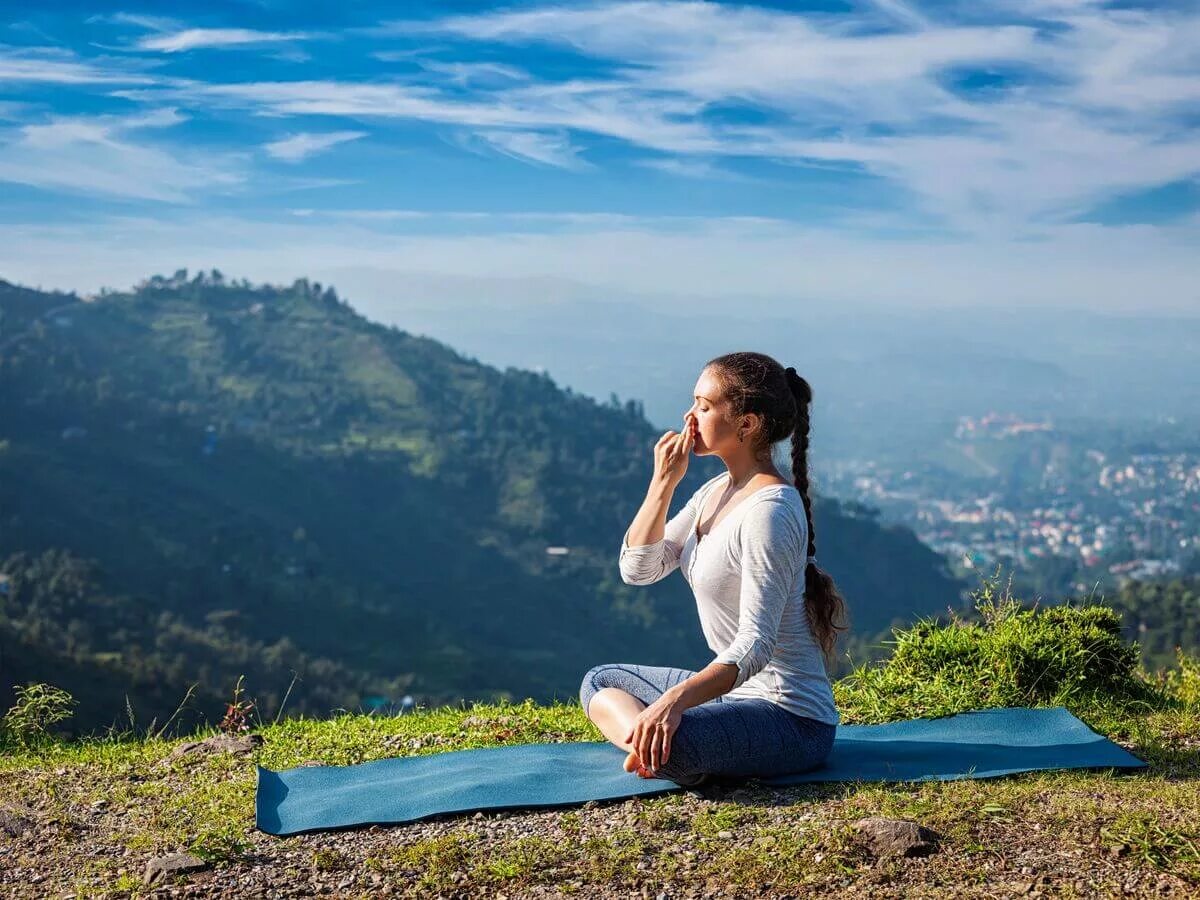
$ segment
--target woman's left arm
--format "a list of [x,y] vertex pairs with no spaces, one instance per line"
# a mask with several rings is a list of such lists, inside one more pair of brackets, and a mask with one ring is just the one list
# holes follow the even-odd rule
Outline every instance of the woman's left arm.
[[735,666],[736,670],[731,690],[740,686],[748,679],[763,669],[773,654],[784,609],[803,566],[805,554],[801,532],[785,500],[769,496],[748,509],[741,522],[739,621],[738,630],[729,647],[715,657],[714,662]]

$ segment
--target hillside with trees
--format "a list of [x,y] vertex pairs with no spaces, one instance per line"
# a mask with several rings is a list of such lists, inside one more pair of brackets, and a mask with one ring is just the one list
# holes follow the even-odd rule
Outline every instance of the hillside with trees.
[[[0,284],[0,707],[7,707],[14,684],[50,680],[80,700],[75,726],[101,728],[132,710],[140,721],[167,719],[191,689],[178,721],[187,728],[216,718],[239,675],[265,714],[319,714],[412,696],[418,703],[573,697],[583,672],[602,660],[634,660],[699,668],[709,661],[687,583],[675,576],[648,588],[623,585],[615,563],[621,536],[643,499],[658,434],[635,400],[600,402],[557,385],[547,374],[488,366],[428,337],[368,321],[329,288],[302,279],[283,288],[182,271],[148,279],[135,289],[86,299]],[[906,529],[881,525],[870,511],[817,494],[813,500],[822,562],[848,599],[855,636],[875,635],[888,626],[960,606],[962,591],[939,558]],[[673,513],[722,463],[697,457],[675,495]]]

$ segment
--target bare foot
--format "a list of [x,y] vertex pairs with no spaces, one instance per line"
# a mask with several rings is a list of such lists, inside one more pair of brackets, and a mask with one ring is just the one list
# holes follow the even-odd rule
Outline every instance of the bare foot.
[[652,778],[656,777],[642,764],[635,751],[630,751],[623,765],[625,771],[630,772],[636,771],[640,778]]

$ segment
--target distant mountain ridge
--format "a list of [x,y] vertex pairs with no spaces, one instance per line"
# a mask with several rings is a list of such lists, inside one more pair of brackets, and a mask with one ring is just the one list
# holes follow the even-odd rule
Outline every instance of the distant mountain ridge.
[[[212,719],[240,673],[264,710],[273,714],[296,672],[286,711],[325,714],[335,704],[354,709],[365,694],[411,693],[419,702],[574,695],[584,670],[605,659],[700,667],[709,660],[686,582],[674,577],[647,589],[622,584],[615,564],[619,540],[645,494],[656,437],[638,402],[601,404],[536,372],[488,367],[434,340],[365,320],[330,289],[301,279],[286,288],[182,272],[88,300],[0,284],[0,570],[10,575],[7,595],[0,593],[0,704],[16,681],[64,679],[125,686],[141,718],[169,715],[191,683],[200,682],[194,711]],[[905,529],[881,527],[868,510],[814,497],[820,557],[848,598],[856,632],[874,634],[891,623],[957,606],[960,591],[940,559]],[[721,471],[720,460],[696,458],[675,496],[672,514],[703,481]],[[125,706],[116,695],[101,709],[78,711],[80,725],[108,724]],[[82,697],[78,682],[62,685]]]

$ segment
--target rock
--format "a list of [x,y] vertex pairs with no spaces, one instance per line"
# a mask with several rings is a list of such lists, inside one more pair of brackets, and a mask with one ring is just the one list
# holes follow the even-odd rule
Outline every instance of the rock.
[[874,853],[878,856],[901,856],[908,857],[926,855],[934,851],[940,836],[935,832],[913,821],[874,817],[857,820],[852,824],[869,842]]
[[173,760],[181,757],[223,752],[238,754],[248,753],[264,743],[262,736],[257,734],[233,735],[221,733],[201,740],[184,742],[175,748],[165,760]]
[[152,858],[147,864],[142,880],[149,885],[154,884],[161,880],[168,880],[178,875],[182,875],[207,869],[207,863],[189,853],[182,852],[160,857]]
[[0,833],[5,833],[12,837],[18,837],[36,826],[38,822],[38,813],[31,808],[19,804],[7,803],[0,807]]

